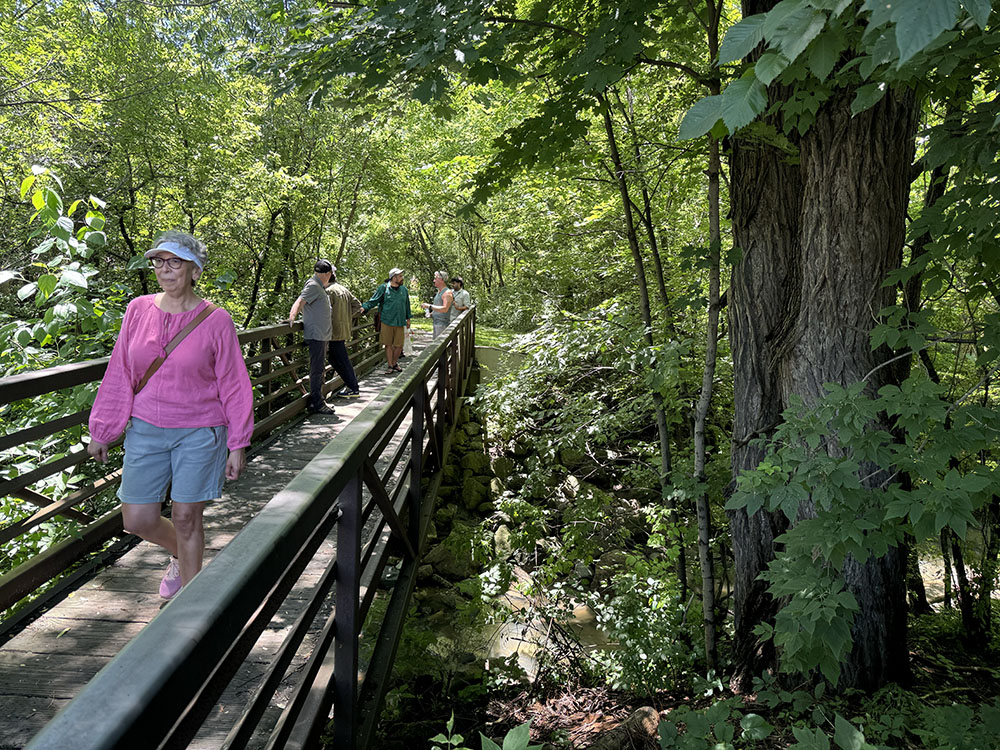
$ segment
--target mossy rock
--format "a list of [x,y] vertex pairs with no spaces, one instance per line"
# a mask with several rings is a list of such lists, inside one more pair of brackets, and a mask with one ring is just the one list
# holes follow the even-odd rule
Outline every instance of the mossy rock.
[[572,469],[580,466],[586,463],[590,460],[586,453],[576,449],[570,448],[565,448],[559,451],[558,460],[562,465]]
[[462,489],[462,501],[466,508],[471,510],[477,508],[480,504],[489,501],[489,488],[476,477],[471,477],[463,482]]
[[532,446],[527,440],[519,440],[514,443],[511,453],[512,453],[513,457],[520,459],[528,457],[534,451]]
[[505,479],[514,473],[515,463],[511,458],[502,455],[501,457],[495,458],[492,463],[492,469],[495,476]]
[[512,540],[511,530],[505,525],[501,525],[495,531],[493,537],[493,542],[494,550],[497,556],[502,559],[506,559],[512,555],[514,550]]
[[482,453],[467,453],[461,460],[462,469],[466,469],[480,475],[488,475],[490,472],[490,461],[488,456]]
[[473,528],[461,523],[455,523],[449,535],[439,544],[434,547],[424,556],[423,563],[431,565],[440,575],[453,580],[459,580],[471,577],[475,572],[472,549]]

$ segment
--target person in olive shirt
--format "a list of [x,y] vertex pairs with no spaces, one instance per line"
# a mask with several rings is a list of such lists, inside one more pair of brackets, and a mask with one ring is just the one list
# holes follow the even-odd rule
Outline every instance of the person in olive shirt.
[[336,282],[336,271],[334,267],[331,283],[327,290],[331,302],[332,316],[332,334],[327,353],[328,361],[344,382],[345,386],[336,396],[341,397],[359,397],[359,383],[346,348],[346,341],[352,339],[352,327],[354,319],[362,313],[362,305],[358,298],[345,287]]
[[454,320],[463,312],[467,310],[471,307],[471,298],[469,293],[464,287],[464,281],[459,275],[451,278],[451,282],[453,290],[453,301],[450,311],[450,319],[449,323]]
[[315,275],[306,282],[302,292],[293,305],[289,314],[288,322],[293,323],[299,312],[303,310],[303,321],[304,337],[310,353],[310,391],[307,406],[310,413],[333,414],[334,410],[324,401],[322,389],[324,383],[327,343],[332,335],[331,304],[325,290],[333,274],[332,264],[328,260],[320,259],[314,266]]
[[370,311],[375,305],[379,308],[382,324],[380,332],[380,342],[385,346],[388,367],[387,374],[402,371],[397,362],[402,351],[404,336],[404,328],[409,328],[411,323],[411,311],[408,289],[402,284],[404,272],[399,268],[393,268],[390,272],[387,281],[379,286],[368,301],[362,305],[364,311]]

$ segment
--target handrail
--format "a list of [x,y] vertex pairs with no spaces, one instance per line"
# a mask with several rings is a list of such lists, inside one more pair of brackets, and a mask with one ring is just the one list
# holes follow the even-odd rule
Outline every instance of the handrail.
[[[272,732],[267,748],[316,747],[332,706],[334,742],[339,749],[367,747],[385,691],[441,475],[443,453],[473,367],[475,319],[473,307],[454,320],[436,344],[426,349],[283,489],[244,528],[27,746],[34,750],[186,747],[315,551],[333,528],[337,535],[337,558],[330,562],[254,698],[223,745],[234,750],[245,746],[310,624],[331,588],[335,588],[335,609],[323,626],[292,696]],[[365,676],[360,679],[358,641],[377,581],[390,554],[390,527],[406,535],[407,552]],[[387,505],[384,482],[372,468],[388,431],[410,445],[409,455],[392,480],[405,487],[394,508]],[[425,494],[421,482],[428,457],[433,475]],[[361,522],[372,502],[377,505],[367,525]],[[374,498],[363,501],[364,486],[372,486]],[[431,383],[436,379],[436,396],[431,404]],[[409,423],[396,421],[401,413],[409,414]]]
[[[78,534],[49,546],[0,577],[0,613],[9,608],[72,565],[102,547],[113,537],[123,535],[119,508],[98,517],[80,511],[77,506],[115,487],[120,480],[120,456],[115,457],[104,474],[68,491],[65,498],[48,497],[32,486],[86,460],[86,453],[70,452],[80,444],[74,441],[74,445],[63,445],[66,457],[39,463],[38,467],[13,479],[0,479],[0,496],[15,496],[39,509],[0,529],[0,544],[9,543],[56,516],[72,518],[83,524]],[[238,342],[250,351],[245,358],[254,383],[255,442],[306,410],[309,365],[301,337],[302,324],[283,323],[239,331]],[[85,387],[103,378],[109,357],[0,378],[0,408],[72,387]],[[90,408],[0,436],[0,451],[56,435],[86,422]],[[354,338],[348,345],[356,348],[352,358],[357,372],[363,375],[385,357],[372,337],[373,321],[362,319],[352,330]],[[1,622],[0,636],[14,628],[30,614],[31,607]],[[344,385],[332,370],[325,385],[326,391]],[[61,590],[55,590],[35,606],[60,595]]]

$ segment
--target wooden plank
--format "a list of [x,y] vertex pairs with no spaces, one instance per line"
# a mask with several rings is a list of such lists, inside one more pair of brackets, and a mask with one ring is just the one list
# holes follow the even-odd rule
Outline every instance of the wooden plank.
[[55,699],[46,697],[12,696],[0,696],[0,716],[3,716],[3,735],[0,739],[0,750],[19,750],[26,746],[39,727],[51,720],[59,710],[69,703],[69,699]]
[[[94,520],[92,516],[73,510],[73,506],[101,492],[120,481],[122,472],[120,469],[77,491],[57,502],[30,490],[23,490],[17,494],[20,497],[28,499],[36,504],[42,500],[46,501],[46,506],[27,518],[3,528],[0,532],[0,545],[57,515],[63,515],[81,520],[88,524]],[[31,498],[26,496],[30,492]]]
[[27,398],[32,398],[52,391],[98,380],[104,375],[110,357],[54,367],[35,372],[28,372],[0,379],[0,405]]
[[[72,698],[83,684],[91,679],[107,662],[107,658],[81,654],[41,654],[13,651],[0,651],[0,696],[30,696],[63,699]],[[6,713],[0,703],[0,715]]]
[[99,620],[119,622],[148,622],[166,602],[158,594],[159,576],[155,577],[152,588],[146,592],[125,592],[99,589],[88,586],[71,593],[58,607],[60,617],[79,620]]
[[64,617],[46,616],[30,624],[16,639],[16,651],[55,654],[88,654],[94,656],[111,658],[144,627],[145,622],[119,622],[100,620],[80,620]]
[[84,423],[88,420],[91,409],[87,408],[70,415],[54,420],[29,427],[0,437],[0,451],[51,435],[62,430]]
[[31,471],[12,479],[0,482],[0,497],[14,494],[20,490],[28,487],[36,482],[53,474],[79,464],[90,458],[86,450],[80,450],[53,461],[48,462]]

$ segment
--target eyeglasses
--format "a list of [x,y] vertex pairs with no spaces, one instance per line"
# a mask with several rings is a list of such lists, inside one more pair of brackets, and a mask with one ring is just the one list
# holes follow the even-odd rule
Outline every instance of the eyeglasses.
[[181,268],[183,263],[190,262],[177,257],[165,258],[156,256],[149,258],[152,268],[161,268],[165,263],[172,269],[176,270]]

